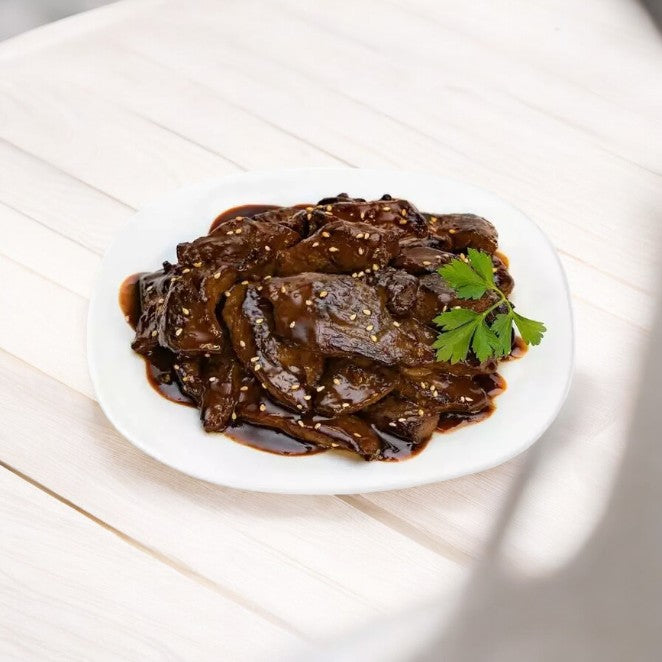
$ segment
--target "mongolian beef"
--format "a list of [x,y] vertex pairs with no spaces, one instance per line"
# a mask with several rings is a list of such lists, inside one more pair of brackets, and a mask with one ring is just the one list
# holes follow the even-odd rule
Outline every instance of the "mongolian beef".
[[500,305],[493,289],[476,299],[462,299],[436,271],[473,248],[490,254],[495,285],[508,297],[514,286],[504,257],[497,253],[497,232],[489,220],[470,214],[423,214],[410,202],[387,195],[371,202],[340,194],[310,206],[280,207],[251,205],[221,214],[208,235],[177,246],[177,263],[164,263],[162,269],[128,278],[123,285],[120,299],[127,319],[136,328],[132,348],[146,360],[149,379],[165,397],[198,407],[205,431],[225,433],[243,443],[282,454],[300,455],[334,448],[350,451],[367,460],[398,460],[422,450],[435,430],[444,430],[488,416],[504,384],[496,372],[499,358],[479,361],[473,353],[457,363],[439,361],[432,346],[439,331],[432,321],[442,312],[460,307],[482,312]]

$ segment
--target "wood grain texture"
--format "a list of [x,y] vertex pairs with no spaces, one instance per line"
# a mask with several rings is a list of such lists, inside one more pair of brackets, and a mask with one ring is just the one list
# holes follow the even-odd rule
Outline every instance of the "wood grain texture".
[[[637,2],[481,0],[466,7],[444,0],[347,0],[310,4],[299,0],[197,1],[126,0],[0,43],[0,484],[4,533],[0,538],[0,657],[41,659],[274,659],[299,642],[327,638],[436,594],[451,595],[481,557],[498,517],[512,516],[502,544],[509,562],[527,573],[543,572],[581,545],[602,510],[619,457],[640,355],[651,325],[654,296],[659,284],[659,206],[662,153],[661,42]],[[95,403],[84,356],[87,303],[102,254],[134,209],[179,185],[244,170],[338,164],[423,170],[454,177],[497,192],[533,218],[552,240],[568,273],[576,316],[577,372],[568,403],[541,443],[525,456],[482,474],[416,489],[342,497],[284,497],[231,491],[183,476],[136,451],[112,429]],[[521,470],[545,453],[525,485]],[[514,494],[523,495],[517,512],[509,513]]]

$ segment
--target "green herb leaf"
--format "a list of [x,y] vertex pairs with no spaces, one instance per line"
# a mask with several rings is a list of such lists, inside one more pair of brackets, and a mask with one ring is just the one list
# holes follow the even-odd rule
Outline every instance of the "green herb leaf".
[[512,347],[512,318],[510,314],[504,314],[502,313],[497,315],[491,327],[492,332],[496,335],[498,342],[495,348],[497,352],[496,356],[504,357],[510,354]]
[[497,337],[487,325],[483,319],[476,326],[471,343],[471,348],[480,362],[482,362],[493,356],[495,348],[499,346],[499,341]]
[[487,254],[469,247],[468,252],[468,258],[471,266],[475,271],[490,287],[494,285],[494,276],[492,258]]
[[512,314],[516,325],[525,343],[533,345],[539,345],[546,330],[545,325],[541,322],[536,321],[522,316],[514,312]]
[[437,349],[437,360],[445,362],[456,363],[465,359],[468,353],[472,336],[476,327],[476,321],[474,321],[449,331],[440,334],[432,347]]
[[[492,259],[489,254],[470,248],[467,259],[456,258],[439,269],[438,273],[456,293],[458,299],[479,299],[489,291],[497,292],[498,300],[481,313],[467,308],[456,308],[442,313],[432,320],[442,329],[433,345],[437,352],[437,360],[455,363],[466,360],[471,349],[480,362],[493,357],[502,358],[511,354],[513,325],[515,324],[525,344],[538,345],[547,329],[543,323],[525,317],[515,312],[511,303],[495,283]],[[487,318],[494,313],[494,319],[489,326]]]
[[444,330],[448,331],[459,327],[469,322],[474,321],[480,314],[470,309],[462,308],[456,308],[440,314],[432,321]]
[[472,269],[471,265],[459,259],[455,259],[438,270],[439,275],[456,291],[458,297],[462,299],[478,299],[483,296],[488,288],[488,286],[482,277]]

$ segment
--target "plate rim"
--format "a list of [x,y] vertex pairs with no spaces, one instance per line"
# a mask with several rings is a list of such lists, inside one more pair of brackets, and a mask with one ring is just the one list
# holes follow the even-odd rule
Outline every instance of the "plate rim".
[[[88,368],[96,399],[105,416],[117,431],[136,448],[163,464],[177,471],[208,483],[241,490],[268,493],[300,495],[359,494],[404,489],[442,482],[477,473],[499,466],[519,455],[535,444],[549,428],[565,404],[574,376],[576,346],[574,313],[568,279],[555,247],[537,223],[519,208],[491,190],[451,177],[427,171],[372,168],[333,167],[312,167],[254,170],[201,180],[171,190],[139,207],[116,232],[104,253],[96,276],[88,307],[86,342]],[[102,387],[98,364],[95,359],[93,331],[95,311],[100,304],[100,286],[103,280],[106,261],[131,225],[140,221],[140,214],[163,205],[171,198],[177,197],[186,192],[193,193],[213,186],[230,185],[234,179],[245,180],[294,176],[312,171],[319,173],[364,173],[373,176],[431,177],[490,197],[521,215],[531,224],[554,259],[563,288],[563,298],[567,309],[569,338],[565,379],[554,407],[550,409],[542,424],[531,437],[525,437],[523,443],[509,447],[508,451],[475,463],[471,470],[446,471],[441,478],[422,477],[406,480],[384,478],[381,484],[360,487],[340,486],[334,489],[324,488],[311,490],[308,486],[295,484],[285,487],[263,482],[258,478],[249,485],[243,480],[217,479],[204,472],[178,466],[160,453],[158,448],[145,444],[128,430],[100,395]],[[286,459],[293,462],[306,462],[306,455]],[[251,448],[253,452],[264,453]]]

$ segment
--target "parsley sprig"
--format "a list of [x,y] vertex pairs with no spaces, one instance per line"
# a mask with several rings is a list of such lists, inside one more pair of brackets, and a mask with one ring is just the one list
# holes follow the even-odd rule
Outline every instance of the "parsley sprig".
[[[459,299],[479,299],[489,291],[497,292],[498,301],[481,313],[467,308],[456,307],[439,315],[433,321],[442,329],[433,346],[437,351],[437,360],[454,363],[465,360],[471,350],[481,362],[493,357],[500,358],[510,355],[512,344],[512,331],[514,323],[526,345],[539,345],[546,330],[544,323],[524,317],[517,313],[508,299],[495,283],[492,260],[489,254],[470,248],[466,260],[456,258],[438,270],[439,275],[454,289]],[[498,308],[501,308],[489,325],[486,318]]]

